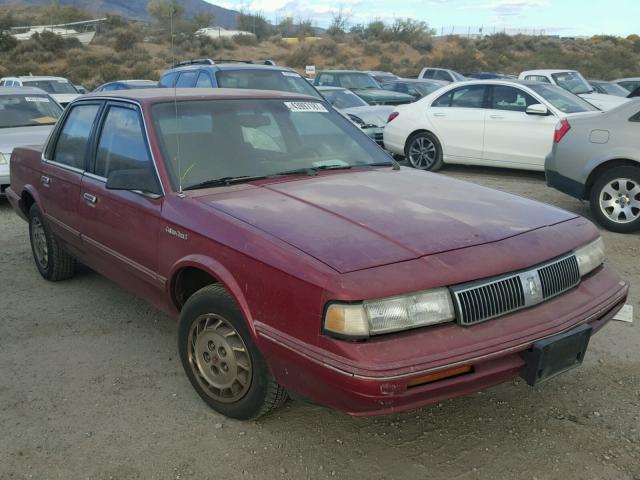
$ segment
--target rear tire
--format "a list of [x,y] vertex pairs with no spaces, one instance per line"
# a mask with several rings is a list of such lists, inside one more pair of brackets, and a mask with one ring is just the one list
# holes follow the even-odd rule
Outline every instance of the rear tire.
[[628,166],[619,166],[605,171],[596,181],[591,189],[590,198],[591,211],[598,223],[608,230],[620,233],[630,233],[640,229],[640,167]]
[[253,341],[244,317],[232,297],[222,286],[215,284],[202,288],[189,298],[182,309],[178,331],[178,347],[183,367],[192,385],[200,396],[211,408],[228,417],[243,420],[254,419],[266,414],[284,404],[287,398],[286,390],[275,381],[265,361]]
[[441,145],[436,136],[429,132],[418,132],[411,136],[407,141],[405,147],[405,156],[410,166],[417,169],[432,171],[439,170],[443,164],[443,153]]
[[35,204],[30,208],[29,215],[29,234],[32,251],[37,268],[42,277],[50,281],[59,281],[71,278],[75,272],[76,261],[62,246],[58,239],[51,232],[38,206]]

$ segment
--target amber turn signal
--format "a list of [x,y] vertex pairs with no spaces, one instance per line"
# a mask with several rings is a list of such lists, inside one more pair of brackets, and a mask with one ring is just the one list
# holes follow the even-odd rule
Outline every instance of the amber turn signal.
[[407,387],[413,387],[422,385],[444,379],[472,372],[472,365],[467,365],[451,369],[442,371],[418,377],[410,381],[407,385]]

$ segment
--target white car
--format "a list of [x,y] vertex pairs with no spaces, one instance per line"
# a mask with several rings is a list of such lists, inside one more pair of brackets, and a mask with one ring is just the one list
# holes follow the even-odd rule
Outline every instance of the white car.
[[45,76],[20,76],[18,77],[5,77],[0,79],[0,87],[29,87],[38,88],[46,92],[63,107],[81,95],[77,89],[70,81],[63,77]]
[[436,170],[446,163],[492,166],[543,171],[545,158],[551,152],[556,128],[566,128],[564,119],[598,110],[586,101],[554,85],[513,80],[479,80],[452,84],[437,91],[412,104],[398,106],[390,116],[383,135],[385,148],[395,154],[406,157],[412,167],[427,170]]
[[468,79],[456,71],[449,69],[438,68],[434,68],[426,67],[428,68],[423,68],[418,76],[418,79],[427,79],[443,81],[449,83],[463,81]]
[[624,78],[612,81],[629,91],[630,93],[635,91],[636,89],[640,88],[640,77],[634,77],[630,78]]
[[14,148],[27,145],[40,145],[44,143],[63,110],[46,92],[35,88],[24,88],[0,87],[0,195],[4,196],[5,189],[10,185],[9,163],[11,154]]
[[583,98],[601,110],[608,110],[616,107],[628,101],[628,99],[611,95],[597,93],[595,90],[580,73],[574,70],[531,70],[523,72],[518,76],[520,80],[536,81],[556,85],[566,90]]

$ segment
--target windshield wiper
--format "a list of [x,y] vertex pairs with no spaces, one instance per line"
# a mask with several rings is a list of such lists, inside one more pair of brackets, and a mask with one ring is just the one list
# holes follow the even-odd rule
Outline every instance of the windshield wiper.
[[270,175],[272,177],[303,174],[310,176],[314,176],[317,175],[319,171],[334,170],[345,170],[353,168],[351,165],[321,165],[323,166],[311,167],[306,167],[285,171]]
[[216,179],[212,179],[197,183],[193,185],[183,188],[183,190],[193,190],[206,188],[210,187],[221,186],[227,186],[240,183],[267,178],[268,177],[263,175],[261,176],[232,176],[224,177]]

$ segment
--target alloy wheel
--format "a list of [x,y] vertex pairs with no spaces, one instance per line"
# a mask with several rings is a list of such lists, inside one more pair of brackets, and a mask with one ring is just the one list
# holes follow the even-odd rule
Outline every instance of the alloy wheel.
[[215,314],[206,314],[197,318],[191,326],[188,338],[188,346],[189,364],[196,379],[205,392],[215,401],[226,403],[232,403],[241,399],[248,392],[252,378],[252,363],[247,347],[237,330],[224,318]]
[[409,161],[414,168],[423,169],[428,169],[433,166],[436,161],[438,152],[434,142],[423,136],[419,136],[414,139],[410,145],[408,153]]
[[601,191],[599,197],[599,205],[601,210],[606,217],[612,221],[618,223],[630,223],[636,220],[640,217],[640,186],[636,181],[626,178],[618,178],[609,182]]

